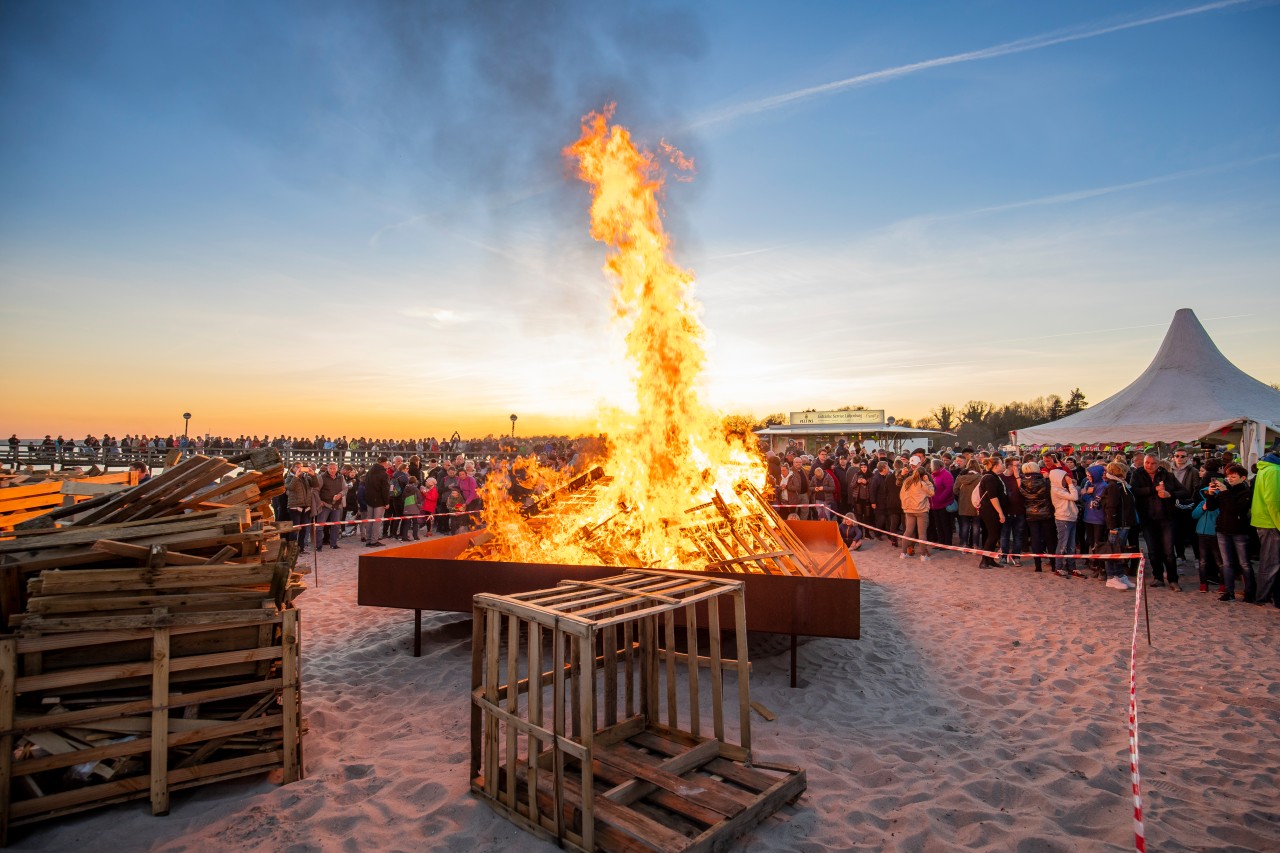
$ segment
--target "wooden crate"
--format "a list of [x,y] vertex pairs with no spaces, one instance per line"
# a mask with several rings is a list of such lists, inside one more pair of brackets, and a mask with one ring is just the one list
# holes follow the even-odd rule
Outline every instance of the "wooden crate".
[[[131,616],[130,627],[0,638],[0,844],[6,840],[8,828],[128,800],[150,797],[153,814],[167,814],[171,791],[279,768],[286,783],[302,777],[299,612],[295,609],[278,610],[272,601],[263,601],[261,609],[215,613],[172,614],[157,612],[151,618]],[[57,653],[74,648],[88,665],[48,668]],[[62,785],[62,776],[72,767],[92,767],[81,785]],[[124,656],[119,650],[134,648],[145,642],[146,655],[104,664]],[[227,636],[253,637],[232,650],[207,651],[225,647]],[[55,777],[57,790],[47,794],[40,780]],[[20,751],[37,749],[47,754],[23,758]],[[37,663],[20,674],[20,662]]]
[[[555,588],[507,596],[483,594],[474,597],[471,743],[471,789],[507,818],[540,836],[579,851],[699,851],[719,848],[804,792],[807,777],[801,768],[752,761],[744,584],[721,576],[635,571],[598,581],[565,581]],[[723,655],[720,605],[725,596],[732,600],[735,658]],[[725,672],[736,675],[736,691],[724,690]],[[707,647],[704,655],[698,629],[706,630]]]

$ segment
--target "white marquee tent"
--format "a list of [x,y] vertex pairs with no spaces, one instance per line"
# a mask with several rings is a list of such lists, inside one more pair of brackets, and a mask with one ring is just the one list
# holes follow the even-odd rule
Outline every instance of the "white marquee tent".
[[1124,389],[1092,407],[1056,421],[1016,431],[1014,441],[1021,445],[1159,442],[1193,442],[1209,436],[1238,445],[1240,458],[1250,465],[1260,456],[1272,436],[1280,435],[1280,392],[1239,370],[1220,352],[1191,309],[1178,309],[1154,359],[1142,374]]

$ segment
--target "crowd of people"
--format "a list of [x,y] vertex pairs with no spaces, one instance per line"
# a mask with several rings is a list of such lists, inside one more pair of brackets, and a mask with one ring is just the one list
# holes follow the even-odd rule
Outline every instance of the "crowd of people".
[[1274,448],[1249,470],[1239,463],[1232,452],[1175,448],[1167,459],[1150,449],[1121,453],[1003,452],[968,448],[931,454],[919,449],[903,456],[882,450],[866,453],[841,441],[810,456],[797,444],[766,453],[773,499],[779,509],[797,518],[842,516],[841,532],[850,547],[859,548],[868,538],[887,540],[900,550],[900,557],[930,561],[933,544],[981,550],[978,568],[1021,567],[1025,553],[1037,573],[1047,567],[1060,578],[1092,577],[1115,589],[1132,589],[1135,560],[1099,559],[1100,555],[1145,553],[1151,573],[1150,586],[1180,592],[1184,581],[1178,565],[1194,562],[1200,592],[1216,587],[1220,601],[1243,601],[1280,606],[1280,454]]
[[[281,450],[332,451],[337,457],[349,451],[368,454],[387,453],[413,453],[428,455],[459,453],[484,454],[527,452],[551,453],[563,451],[570,441],[562,437],[515,438],[507,436],[464,439],[456,432],[446,439],[431,437],[416,438],[336,437],[317,435],[311,438],[281,435],[225,436],[149,435],[141,434],[118,437],[105,433],[100,437],[89,433],[80,440],[47,434],[41,439],[27,439],[25,446],[55,453],[78,451],[89,457],[150,452],[166,453],[172,450],[199,453],[209,450],[249,450],[272,446]],[[16,458],[16,450],[25,443],[14,433],[8,439],[11,457]]]

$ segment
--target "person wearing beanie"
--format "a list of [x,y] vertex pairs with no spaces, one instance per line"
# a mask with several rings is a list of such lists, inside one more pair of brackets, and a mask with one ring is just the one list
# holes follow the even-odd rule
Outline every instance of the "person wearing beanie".
[[[1128,466],[1120,462],[1112,462],[1106,466],[1104,474],[1105,489],[1102,494],[1102,507],[1103,521],[1107,534],[1107,545],[1109,553],[1124,553],[1128,548],[1128,532],[1137,522],[1134,497],[1127,482]],[[1106,584],[1109,589],[1130,590],[1136,587],[1125,573],[1122,560],[1107,560],[1106,567],[1108,579]]]

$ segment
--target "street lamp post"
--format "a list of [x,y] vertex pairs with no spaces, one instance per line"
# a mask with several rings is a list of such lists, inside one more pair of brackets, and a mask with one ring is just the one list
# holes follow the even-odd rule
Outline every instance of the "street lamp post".
[[517,419],[517,414],[511,414],[510,419],[512,424],[512,428],[511,435],[514,439],[514,434],[515,426]]
[[192,417],[191,413],[187,412],[183,412],[184,424],[184,439],[188,438],[188,431],[190,418]]

